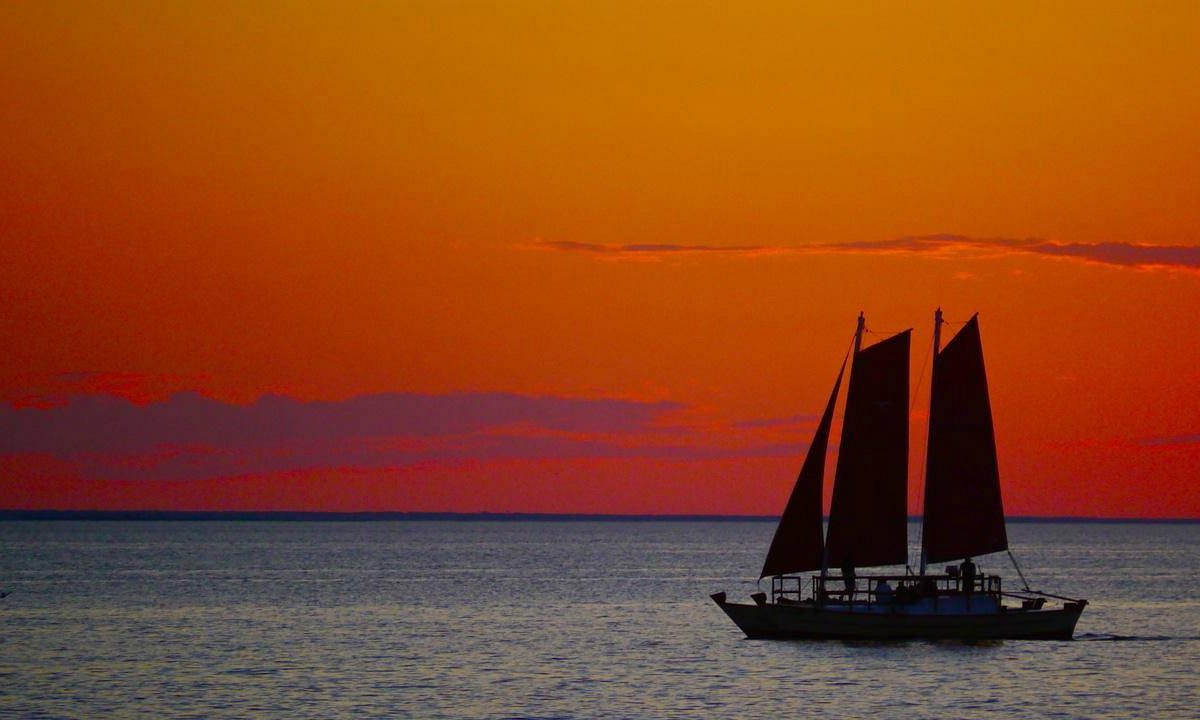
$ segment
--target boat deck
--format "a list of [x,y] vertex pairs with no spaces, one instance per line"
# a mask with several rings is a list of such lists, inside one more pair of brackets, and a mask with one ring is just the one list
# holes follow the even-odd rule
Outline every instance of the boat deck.
[[[988,609],[994,613],[1000,607],[1002,595],[1036,603],[1036,599],[1023,593],[1003,593],[1001,576],[983,574],[967,580],[953,573],[933,575],[864,575],[847,578],[839,576],[825,576],[781,575],[772,578],[771,602],[776,604],[817,603],[832,610],[841,607],[867,609],[888,606],[894,607],[929,606],[927,612],[949,611],[952,606],[968,613]],[[881,597],[878,592],[880,582],[886,582],[890,591]],[[806,601],[803,590],[805,583],[811,585]]]

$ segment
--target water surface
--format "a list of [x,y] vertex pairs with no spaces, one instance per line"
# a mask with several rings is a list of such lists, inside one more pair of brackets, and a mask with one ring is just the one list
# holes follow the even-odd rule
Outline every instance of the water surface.
[[[13,593],[0,602],[0,714],[16,717],[403,717],[428,718],[753,717],[1164,717],[1195,718],[1200,651],[1200,524],[1011,523],[1009,539],[1033,587],[1091,599],[1072,641],[850,643],[747,640],[706,596],[719,589],[746,598],[773,530],[772,522],[631,521],[122,522],[0,521],[0,587]],[[1009,588],[1019,584],[1005,555],[980,559],[981,570],[1004,573]]]

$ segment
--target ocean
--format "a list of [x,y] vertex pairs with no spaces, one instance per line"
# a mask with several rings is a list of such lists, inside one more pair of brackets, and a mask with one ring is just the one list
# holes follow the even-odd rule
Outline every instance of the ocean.
[[[749,594],[775,524],[764,521],[154,521],[0,521],[0,617],[0,716],[27,718],[533,718],[891,717],[1200,718],[1200,523],[1011,522],[1009,540],[1033,588],[1090,599],[1073,641],[925,642],[748,641],[707,597],[717,590],[741,600]],[[979,558],[981,571],[1002,573],[1010,590],[1020,585],[1006,556]]]

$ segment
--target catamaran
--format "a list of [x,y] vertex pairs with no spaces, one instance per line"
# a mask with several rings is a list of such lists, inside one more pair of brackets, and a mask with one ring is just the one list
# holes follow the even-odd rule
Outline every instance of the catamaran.
[[[864,316],[860,313],[849,360],[850,373],[827,532],[823,538],[822,487],[828,439],[847,360],[843,363],[770,546],[759,579],[771,578],[771,593],[752,593],[753,603],[731,603],[722,591],[711,597],[749,638],[909,639],[1070,639],[1087,601],[1031,590],[1008,546],[1000,486],[993,425],[977,313],[943,347],[939,347],[943,320],[940,308],[935,313],[931,388],[919,570],[915,573],[908,563],[907,512],[910,329],[863,348]],[[978,573],[972,558],[1006,550],[1023,583],[1020,592],[1004,591],[1000,575]],[[858,575],[857,568],[905,565],[903,574]],[[930,572],[930,565],[951,562],[942,572]]]

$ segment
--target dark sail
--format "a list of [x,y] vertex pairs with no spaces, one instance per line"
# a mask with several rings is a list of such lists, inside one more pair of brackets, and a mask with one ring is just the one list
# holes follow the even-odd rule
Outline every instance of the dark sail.
[[922,544],[927,562],[941,562],[1005,550],[1007,545],[992,418],[977,317],[975,315],[936,356],[933,365]]
[[828,439],[834,409],[845,367],[843,363],[828,402],[812,440],[806,457],[774,535],[760,577],[807,571],[820,568],[822,560],[822,487]]
[[853,361],[841,442],[837,464],[827,543],[828,567],[905,564],[907,559],[907,517],[906,498],[908,442],[910,331],[905,331],[857,353]]

